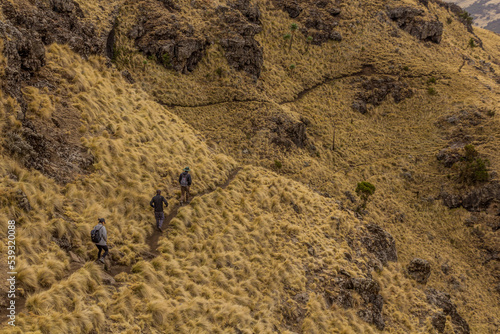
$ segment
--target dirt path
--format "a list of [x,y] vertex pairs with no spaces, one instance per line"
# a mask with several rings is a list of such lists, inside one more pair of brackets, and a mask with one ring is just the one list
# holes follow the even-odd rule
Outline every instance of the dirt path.
[[[147,237],[146,241],[150,249],[149,252],[141,254],[146,259],[150,260],[159,255],[160,254],[157,249],[160,237],[167,237],[168,231],[172,229],[170,222],[176,217],[181,206],[177,203],[165,218],[164,225],[164,232],[162,233],[158,231],[154,228],[152,234]],[[193,198],[196,197],[206,195],[211,193],[219,188],[225,189],[237,175],[242,167],[238,167],[231,171],[226,181],[222,185],[217,185],[215,189],[210,190],[206,190],[192,197],[186,205],[189,205]],[[103,272],[107,275],[114,277],[122,272],[131,273],[132,266],[121,265],[112,263],[110,267],[106,270],[103,264]],[[24,311],[26,302],[28,296],[22,296],[16,295],[16,315],[17,315]],[[70,262],[70,269],[62,279],[67,279],[72,274],[82,267],[83,267],[84,263]],[[9,319],[6,317],[8,313],[6,307],[0,307],[0,325],[6,324]]]

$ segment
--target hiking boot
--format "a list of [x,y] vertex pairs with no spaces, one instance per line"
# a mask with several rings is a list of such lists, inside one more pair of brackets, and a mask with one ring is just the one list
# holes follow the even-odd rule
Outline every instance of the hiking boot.
[[98,261],[104,264],[105,262],[104,263],[104,259],[102,256]]
[[159,232],[163,232],[163,230],[159,227],[157,225],[157,229]]

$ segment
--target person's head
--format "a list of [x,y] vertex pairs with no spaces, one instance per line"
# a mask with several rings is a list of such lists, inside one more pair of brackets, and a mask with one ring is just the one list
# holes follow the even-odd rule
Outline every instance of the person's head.
[[157,190],[156,193],[157,195],[161,195],[161,190]]
[[189,167],[185,167],[184,170],[185,172],[189,172],[190,170],[190,168]]
[[103,218],[98,218],[98,222],[102,224],[105,224],[105,219]]

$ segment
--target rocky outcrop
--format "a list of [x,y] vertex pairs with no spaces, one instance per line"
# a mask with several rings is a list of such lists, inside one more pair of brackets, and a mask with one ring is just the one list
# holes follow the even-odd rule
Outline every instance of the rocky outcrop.
[[397,261],[397,252],[394,238],[388,233],[379,226],[375,224],[369,224],[364,227],[363,234],[361,238],[361,242],[368,252],[373,254],[384,265],[391,261]]
[[[436,306],[442,310],[444,316],[450,316],[453,327],[456,334],[466,334],[470,333],[470,329],[468,323],[458,313],[455,305],[453,304],[449,295],[440,291],[430,288],[432,289],[427,290],[426,293],[428,303]],[[442,325],[443,319],[442,317],[435,317],[432,322],[436,329],[440,330],[444,330],[444,325]]]
[[460,161],[465,157],[463,153],[463,149],[464,145],[462,144],[455,144],[438,152],[436,156],[437,159],[442,162],[445,167],[450,168],[456,163]]
[[222,23],[221,28],[222,34],[219,42],[224,49],[226,58],[230,66],[239,71],[244,71],[255,78],[259,78],[263,62],[263,49],[254,37],[261,31],[260,18],[260,11],[257,5],[252,6],[249,0],[239,0],[230,4],[230,7],[217,7],[217,13]]
[[337,41],[341,41],[342,37],[340,33],[334,30],[338,25],[338,21],[337,16],[339,16],[341,11],[331,0],[318,0],[313,2],[314,8],[308,0],[274,0],[274,4],[279,8],[288,13],[290,17],[296,19],[299,23],[299,29],[304,36],[305,37],[311,36],[312,38],[311,44],[320,45],[330,40]]
[[208,44],[207,38],[203,36],[190,24],[172,12],[173,9],[165,8],[165,6],[154,2],[144,2],[140,8],[140,13],[138,21],[129,33],[129,37],[133,40],[140,51],[144,53],[147,57],[152,58],[166,67],[185,74],[193,71],[198,63],[202,58],[205,49]]
[[492,182],[477,188],[465,194],[457,194],[455,195],[444,192],[440,195],[444,205],[450,208],[456,208],[461,206],[470,211],[479,211],[488,208],[490,204],[494,201],[500,201],[500,183],[496,182]]
[[379,294],[380,290],[380,284],[371,278],[358,278],[342,277],[339,282],[340,291],[336,301],[345,308],[351,308],[354,304],[354,300],[350,291],[354,291],[358,293],[362,299],[363,303],[361,310],[358,311],[358,316],[365,321],[375,325],[379,330],[383,330],[385,327],[385,322],[382,315],[383,304],[384,302],[383,297]]
[[78,174],[85,174],[90,172],[95,158],[83,147],[75,140],[74,143],[65,133],[66,129],[46,128],[44,132],[42,124],[35,126],[32,122],[25,120],[21,129],[17,131],[7,133],[7,139],[4,145],[11,154],[19,159],[28,168],[33,168],[53,178],[59,182],[64,183],[71,181]]
[[372,78],[361,81],[362,92],[358,93],[352,105],[353,109],[364,114],[369,110],[367,104],[370,104],[374,106],[378,106],[390,95],[393,99],[395,103],[399,103],[407,98],[411,98],[413,95],[413,89],[408,88],[407,84],[390,77],[382,77],[378,78]]
[[269,128],[272,133],[271,140],[276,145],[289,149],[295,146],[301,148],[305,147],[308,141],[306,131],[306,127],[305,123],[301,121],[297,121],[286,115],[282,114],[278,114],[270,118]]
[[426,20],[424,17],[424,12],[423,10],[407,6],[400,6],[402,7],[389,8],[387,12],[388,15],[391,20],[395,21],[399,28],[420,40],[429,41],[436,43],[440,43],[443,31],[443,24],[436,20]]
[[424,284],[426,284],[428,279],[430,276],[431,272],[431,268],[429,262],[425,260],[419,258],[415,258],[410,262],[406,268],[407,272],[408,275],[419,283]]
[[22,102],[21,93],[22,83],[30,79],[45,63],[45,46],[54,43],[67,44],[76,52],[85,57],[104,51],[104,45],[96,36],[94,25],[82,22],[83,13],[77,3],[72,0],[53,0],[48,3],[39,3],[35,6],[28,2],[18,2],[14,4],[8,1],[3,1],[0,6],[6,21],[0,22],[0,37],[5,41],[4,53],[8,60],[8,65],[5,71],[5,80],[3,86],[4,90]]

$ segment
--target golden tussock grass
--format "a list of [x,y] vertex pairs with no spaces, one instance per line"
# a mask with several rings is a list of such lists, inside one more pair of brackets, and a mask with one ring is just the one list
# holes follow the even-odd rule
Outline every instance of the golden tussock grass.
[[[347,310],[326,303],[320,287],[343,269],[355,277],[364,277],[365,257],[356,255],[359,266],[344,257],[353,251],[346,241],[361,225],[344,193],[365,179],[378,187],[363,220],[380,224],[395,237],[400,261],[372,274],[384,298],[384,317],[391,332],[433,332],[426,318],[438,311],[426,302],[425,288],[404,276],[404,265],[416,256],[429,260],[433,269],[429,285],[449,292],[448,277],[437,268],[449,262],[462,288],[453,291],[453,301],[474,332],[490,332],[494,324],[488,319],[499,313],[494,296],[487,293],[486,269],[477,266],[477,254],[469,245],[469,231],[461,224],[468,213],[461,209],[450,211],[434,200],[424,199],[438,195],[440,185],[449,182],[436,162],[435,154],[449,143],[435,122],[468,106],[495,109],[500,101],[486,86],[495,87],[491,79],[468,64],[458,73],[463,54],[478,61],[490,55],[499,58],[498,37],[478,29],[486,50],[467,49],[463,25],[455,21],[446,26],[441,45],[425,45],[402,33],[396,41],[388,37],[390,30],[354,2],[343,6],[346,23],[363,22],[352,27],[342,26],[344,41],[311,47],[304,56],[305,41],[298,37],[288,54],[281,38],[293,21],[285,14],[260,1],[263,31],[255,37],[265,46],[264,70],[257,86],[250,78],[229,68],[217,44],[211,46],[194,72],[186,76],[167,70],[142,56],[126,36],[137,15],[137,3],[126,2],[121,11],[118,33],[118,69],[129,69],[139,83],[130,86],[116,70],[109,70],[100,56],[84,61],[66,47],[54,44],[47,48],[47,68],[57,85],[55,93],[27,87],[23,92],[29,103],[29,116],[47,118],[58,114],[63,99],[80,118],[79,142],[95,157],[94,171],[62,186],[37,172],[25,169],[3,152],[0,166],[1,205],[0,229],[13,217],[18,221],[19,286],[27,297],[26,312],[20,313],[17,332],[66,333],[88,333],[93,329],[108,333],[235,333],[272,333],[276,328],[307,333],[377,333],[376,328],[360,321],[355,309]],[[360,71],[364,64],[372,64],[375,72],[397,76],[415,90],[414,96],[397,105],[387,100],[364,116],[350,109],[358,89],[353,77],[339,78]],[[177,176],[187,164],[193,171],[193,194],[216,190],[193,200],[190,205],[179,209],[167,235],[158,241],[160,255],[148,262],[141,255],[150,250],[146,242],[154,221],[148,204],[156,189],[162,189],[172,209],[179,195]],[[110,256],[115,263],[131,266],[131,272],[117,275],[118,286],[102,285],[100,268],[90,263],[67,277],[70,258],[52,239],[67,238],[76,254],[88,262],[95,259],[97,251],[87,235],[101,215],[108,221]],[[308,136],[319,152],[278,150],[271,146],[264,124],[271,115],[309,118]],[[476,143],[496,167],[499,162],[498,113],[482,125],[487,143]],[[12,98],[0,95],[0,127],[20,127],[15,118],[19,106]],[[220,104],[208,107],[167,109],[152,100],[157,98],[171,104],[210,103],[230,100],[238,96],[266,102]],[[207,27],[201,10],[181,12],[196,25]],[[26,194],[33,209],[29,214],[17,206],[17,189]],[[217,189],[237,165],[248,164],[225,189]],[[278,104],[298,97],[298,93],[327,78],[340,77],[321,85],[291,103]],[[288,328],[286,316],[292,316],[299,306],[304,311],[295,328]],[[437,96],[428,94],[427,79],[435,76]],[[444,22],[449,14],[431,4],[431,12]],[[81,3],[84,12],[97,13],[97,2]],[[120,1],[105,3],[99,21]],[[382,9],[382,2],[367,3],[372,14]],[[277,159],[284,164],[277,174],[268,170]],[[306,292],[309,300],[304,304],[291,299]],[[260,130],[248,138],[253,120]],[[336,151],[330,150],[335,125]],[[214,74],[219,66],[225,74],[220,80]],[[248,157],[240,154],[244,147],[251,149]],[[400,176],[410,171],[414,182]],[[415,198],[416,189],[426,196]],[[363,302],[354,295],[358,308]],[[403,223],[396,219],[404,212]]]

